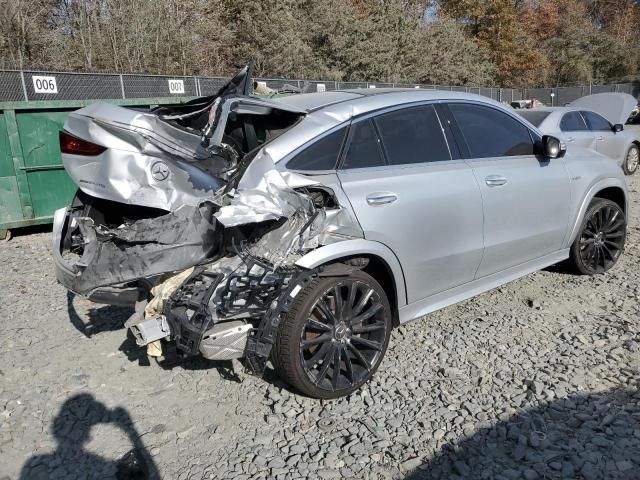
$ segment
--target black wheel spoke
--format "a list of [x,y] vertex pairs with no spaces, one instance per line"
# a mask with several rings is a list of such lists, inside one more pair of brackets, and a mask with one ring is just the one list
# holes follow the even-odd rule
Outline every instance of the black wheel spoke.
[[355,308],[353,310],[353,315],[359,315],[362,310],[371,297],[374,292],[373,289],[369,288],[362,296]]
[[331,331],[331,327],[330,326],[323,323],[314,319],[310,318],[307,322],[306,324],[306,328],[308,329],[325,332],[330,331]]
[[368,371],[370,371],[371,367],[369,363],[362,353],[352,344],[348,344],[348,348],[353,352],[356,358],[360,364],[362,366]]
[[343,351],[345,366],[346,375],[350,383],[353,384],[355,380],[354,379],[353,365],[348,351],[347,349],[341,346],[341,348]]
[[340,320],[343,318],[343,314],[344,302],[342,297],[342,293],[341,284],[336,284],[333,289],[335,308],[335,315],[336,319]]
[[359,334],[369,332],[385,329],[386,325],[382,322],[375,322],[377,323],[361,326],[357,326],[353,327],[353,333]]
[[301,343],[302,348],[308,348],[312,346],[331,341],[332,337],[331,333],[326,333],[312,339],[304,340]]
[[371,349],[378,351],[381,351],[382,347],[381,343],[371,340],[356,336],[355,336],[351,338],[351,343],[356,343],[365,347]]
[[338,322],[334,314],[331,310],[329,306],[327,304],[324,298],[323,298],[318,301],[317,305],[319,310],[320,310],[327,320],[334,324]]
[[351,321],[351,325],[355,326],[360,324],[364,321],[372,317],[379,311],[382,309],[382,305],[380,303],[376,303],[371,306],[363,313],[355,317]]
[[326,355],[327,351],[331,349],[332,344],[331,342],[327,342],[317,349],[313,356],[304,362],[307,369],[311,369],[316,366],[319,361]]
[[339,346],[335,347],[334,348],[333,363],[332,382],[332,389],[335,391],[337,388],[340,374],[341,356],[342,348]]
[[330,343],[330,347],[323,357],[322,362],[323,362],[316,379],[316,385],[320,385],[326,376],[329,368],[332,362],[333,352],[335,347]]

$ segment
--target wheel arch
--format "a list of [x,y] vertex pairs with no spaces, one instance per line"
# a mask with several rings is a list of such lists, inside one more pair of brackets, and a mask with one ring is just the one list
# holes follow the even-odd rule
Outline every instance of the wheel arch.
[[382,243],[363,239],[353,239],[344,241],[321,247],[307,254],[297,261],[297,265],[306,268],[314,268],[331,263],[352,261],[359,258],[366,258],[367,262],[362,270],[372,276],[383,288],[387,294],[393,312],[395,325],[399,324],[399,308],[407,304],[406,286],[404,276],[400,262],[391,249]]
[[604,198],[613,201],[621,207],[627,217],[629,209],[629,202],[626,187],[618,178],[608,178],[598,182],[590,188],[583,199],[579,210],[571,230],[568,240],[567,245],[571,245],[575,239],[581,226],[587,209],[594,198]]

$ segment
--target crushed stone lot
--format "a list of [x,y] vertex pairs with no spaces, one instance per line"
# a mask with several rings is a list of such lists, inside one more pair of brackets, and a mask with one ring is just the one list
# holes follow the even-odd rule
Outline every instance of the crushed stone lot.
[[122,457],[133,448],[150,475],[168,479],[333,478],[383,479],[460,478],[491,479],[640,479],[640,221],[640,179],[638,175],[630,179],[632,207],[625,255],[611,273],[591,278],[571,275],[556,267],[529,276],[394,330],[386,357],[372,382],[348,398],[322,402],[293,393],[269,370],[264,380],[245,375],[230,362],[214,362],[196,358],[177,364],[159,364],[138,347],[122,326],[132,309],[95,304],[68,294],[55,280],[50,252],[51,233],[20,234],[0,247],[0,479],[112,478],[136,471],[135,456]]

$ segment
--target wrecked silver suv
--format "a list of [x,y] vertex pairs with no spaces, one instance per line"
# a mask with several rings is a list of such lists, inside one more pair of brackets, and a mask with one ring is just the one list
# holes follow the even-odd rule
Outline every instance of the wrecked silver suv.
[[100,104],[71,113],[60,136],[64,166],[80,189],[71,206],[56,212],[54,223],[54,255],[58,280],[71,291],[98,302],[135,305],[135,313],[126,323],[140,345],[158,353],[171,341],[180,353],[221,360],[243,358],[250,372],[262,374],[269,359],[284,379],[307,395],[331,399],[354,391],[374,374],[386,350],[392,327],[569,257],[582,273],[600,273],[614,266],[623,249],[626,229],[626,186],[615,163],[585,149],[565,154],[564,146],[491,100],[463,93],[414,90],[339,91],[265,99],[250,96],[250,67],[244,69],[215,95],[182,105],[144,111]]

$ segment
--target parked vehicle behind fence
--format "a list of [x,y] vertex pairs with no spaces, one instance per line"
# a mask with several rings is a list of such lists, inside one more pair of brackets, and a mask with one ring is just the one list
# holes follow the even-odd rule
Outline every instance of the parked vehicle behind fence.
[[439,91],[378,89],[305,94],[266,100],[248,96],[250,69],[245,69],[216,95],[186,105],[142,112],[108,105],[94,105],[71,114],[60,137],[65,167],[80,189],[73,204],[55,213],[54,255],[58,280],[70,290],[100,302],[136,304],[136,312],[126,323],[141,346],[175,344],[179,352],[218,360],[244,357],[247,369],[261,375],[270,360],[282,377],[301,392],[320,399],[348,395],[370,379],[381,363],[393,327],[566,259],[579,274],[605,273],[619,260],[626,238],[627,187],[619,167],[596,152],[574,146],[566,152],[561,141],[540,131],[497,102],[472,94]]
[[624,124],[636,105],[636,99],[630,95],[621,93],[603,93],[591,95],[577,100],[566,107],[544,107],[528,110],[517,110],[517,113],[524,117],[534,125],[543,133],[555,136],[566,142],[569,149],[574,145],[595,150],[615,160],[622,168],[626,175],[631,175],[637,170],[640,157],[640,135],[634,131],[624,129]]

